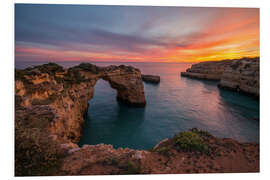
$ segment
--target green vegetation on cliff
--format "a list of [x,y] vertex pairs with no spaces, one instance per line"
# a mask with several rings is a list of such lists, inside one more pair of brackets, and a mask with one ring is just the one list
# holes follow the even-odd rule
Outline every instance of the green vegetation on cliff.
[[200,132],[203,133],[204,133],[204,131],[200,131],[196,129],[192,129],[191,131],[183,132],[181,132],[173,137],[175,148],[176,146],[176,149],[188,152],[194,151],[198,151],[203,153],[207,153],[209,148],[208,147],[202,140],[200,136]]
[[[46,112],[40,112],[39,111],[40,115],[35,115],[36,112],[38,112],[38,108],[37,110],[25,116],[22,114],[17,114],[15,122],[15,175],[17,176],[50,175],[51,172],[58,168],[59,164],[58,150],[58,146],[51,138],[49,133],[46,129],[53,118],[53,114]],[[24,109],[18,105],[16,108],[19,111],[23,111]]]

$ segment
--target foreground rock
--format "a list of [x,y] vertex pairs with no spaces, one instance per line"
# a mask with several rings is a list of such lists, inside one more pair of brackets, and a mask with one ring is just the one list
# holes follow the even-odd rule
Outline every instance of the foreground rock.
[[81,148],[74,148],[75,152],[64,157],[59,171],[60,175],[84,175],[115,174],[162,174],[197,173],[208,173],[259,172],[259,148],[258,144],[246,143],[240,143],[232,139],[220,139],[213,136],[206,132],[193,129],[187,132],[181,132],[172,139],[167,139],[158,144],[156,147],[149,151],[141,150],[135,150],[127,148],[121,148],[115,149],[110,145],[98,144],[100,145],[85,145]]
[[142,79],[144,82],[156,84],[160,83],[160,77],[159,76],[151,75],[142,75]]
[[192,67],[187,69],[186,72],[181,72],[181,76],[199,79],[214,80],[219,81],[219,87],[246,93],[259,97],[259,58],[242,58],[244,59],[232,60],[217,61],[209,62],[203,62],[196,64],[192,65]]
[[194,129],[189,133],[180,134],[174,138],[160,142],[152,151],[142,151],[125,148],[114,149],[111,145],[86,145],[81,148],[76,145],[80,138],[84,120],[83,116],[88,108],[88,101],[93,97],[94,91],[94,86],[98,79],[102,78],[110,83],[111,87],[117,89],[117,99],[131,105],[140,106],[145,106],[145,101],[144,90],[140,70],[127,66],[111,66],[102,68],[89,64],[83,64],[68,69],[64,69],[56,64],[51,63],[44,65],[15,71],[15,176],[40,175],[68,175],[91,174],[127,174],[150,173],[183,173],[206,172],[255,172],[259,171],[259,157],[258,144],[249,144],[239,143],[230,139],[219,139],[212,136],[207,133]]

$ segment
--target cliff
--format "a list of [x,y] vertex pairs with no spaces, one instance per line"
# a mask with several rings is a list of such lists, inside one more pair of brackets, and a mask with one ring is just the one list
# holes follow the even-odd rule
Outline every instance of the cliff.
[[186,72],[181,72],[181,75],[193,78],[201,79],[214,80],[220,80],[222,75],[225,70],[231,63],[231,61],[229,60],[226,60],[222,61],[215,61],[205,62],[201,62],[197,64],[193,64],[191,67],[186,70]]
[[68,69],[64,69],[56,64],[51,63],[40,66],[37,66],[33,68],[28,68],[24,70],[16,70],[15,79],[15,95],[19,101],[19,105],[31,110],[33,112],[38,108],[44,110],[52,112],[53,116],[50,120],[50,132],[58,138],[70,140],[76,143],[79,139],[83,120],[83,116],[88,107],[88,101],[94,96],[94,87],[98,79],[103,79],[109,82],[111,87],[117,90],[117,100],[118,100],[133,106],[145,106],[146,102],[144,92],[144,88],[141,77],[141,73],[138,69],[128,66],[109,66],[104,68],[89,64],[82,64]]
[[214,80],[219,81],[219,87],[241,92],[247,93],[255,96],[259,96],[259,58],[241,58],[243,59],[230,60],[203,62],[196,64],[192,65],[192,67],[187,69],[186,72],[181,72],[181,76],[199,79]]
[[[15,70],[15,144],[16,174],[25,174],[29,170],[35,174],[35,168],[42,166],[39,159],[57,159],[54,152],[58,150],[55,146],[67,143],[77,143],[80,138],[84,120],[83,117],[88,108],[88,101],[93,97],[94,91],[94,86],[99,79],[103,79],[109,82],[112,88],[117,89],[117,100],[121,101],[130,105],[135,106],[143,107],[146,103],[144,92],[144,88],[141,77],[141,73],[138,69],[128,66],[116,66],[100,67],[90,64],[83,64],[67,69],[53,63],[42,65],[22,70]],[[35,150],[34,156],[26,152]],[[31,170],[30,164],[34,167]],[[50,150],[46,147],[52,147]],[[44,157],[40,154],[43,152]]]
[[[219,139],[212,136],[204,132],[194,129],[190,132],[183,132],[176,136],[172,139],[163,141],[157,145],[151,150],[146,150],[142,151],[125,148],[114,149],[111,145],[84,145],[81,149],[75,144],[79,141],[84,120],[83,116],[89,106],[88,102],[93,96],[95,83],[101,78],[109,82],[110,85],[117,90],[117,99],[130,105],[142,107],[146,104],[141,74],[138,69],[128,66],[116,66],[100,67],[90,64],[83,64],[67,69],[53,63],[43,65],[21,70],[15,70],[15,176],[40,175],[62,175],[95,174],[126,174],[149,173],[183,173],[206,172],[257,172],[259,167],[258,144],[249,144],[239,143],[233,140]],[[231,160],[218,161],[220,159],[226,159],[227,155]],[[234,161],[240,162],[238,164],[232,165]],[[240,156],[244,151],[244,155]]]
[[259,83],[260,85],[259,76],[259,59],[242,59],[244,60],[237,61],[233,61],[230,66],[227,67],[222,75],[221,79],[219,83],[219,87],[225,88],[245,93],[254,95],[258,97],[260,93],[259,90]]

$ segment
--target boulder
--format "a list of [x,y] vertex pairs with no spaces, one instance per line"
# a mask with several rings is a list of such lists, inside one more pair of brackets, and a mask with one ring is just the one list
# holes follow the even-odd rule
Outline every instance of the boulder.
[[156,84],[160,83],[160,76],[152,75],[144,75],[143,73],[142,78],[142,79],[144,82]]

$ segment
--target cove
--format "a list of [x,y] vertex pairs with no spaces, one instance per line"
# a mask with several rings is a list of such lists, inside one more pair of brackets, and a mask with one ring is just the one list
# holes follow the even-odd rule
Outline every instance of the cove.
[[187,68],[191,64],[181,64],[163,63],[135,63],[131,65],[140,69],[144,73],[161,75],[161,81],[159,85],[155,85],[144,83],[144,86],[147,104],[144,108],[133,108],[116,101],[116,91],[105,81],[99,80],[95,86],[94,98],[89,101],[90,105],[86,116],[83,130],[83,134],[78,145],[89,144],[97,144],[101,143],[108,144],[112,144],[115,148],[122,147],[127,147],[137,149],[149,149],[164,138],[169,138],[180,131],[183,131],[195,127],[208,131],[216,136],[221,137],[233,138],[241,142],[259,142],[259,105],[259,101],[251,97],[234,92],[220,89],[217,86],[217,82],[202,80],[194,80],[179,76],[180,71]]

